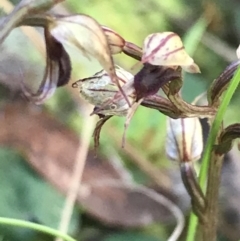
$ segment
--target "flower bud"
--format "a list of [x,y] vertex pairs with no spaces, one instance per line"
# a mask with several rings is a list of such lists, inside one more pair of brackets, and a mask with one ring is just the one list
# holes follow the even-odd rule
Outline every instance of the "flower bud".
[[215,152],[220,155],[222,155],[228,152],[232,149],[234,140],[238,138],[240,138],[240,124],[238,123],[230,125],[223,130],[220,135],[218,139],[219,144],[215,146]]
[[221,75],[212,82],[211,86],[208,91],[209,100],[209,104],[217,107],[220,103],[220,99],[223,93],[228,87],[230,82],[234,75],[234,74],[239,66],[240,66],[240,59],[229,64],[226,68],[221,74]]
[[[114,115],[125,116],[129,108],[127,101],[122,97],[116,100],[115,97],[119,92],[118,86],[111,79],[105,70],[101,70],[101,71],[97,73],[92,77],[79,80],[72,85],[75,88],[79,88],[81,96],[90,103],[98,107],[104,107],[97,113],[99,114],[110,115]],[[133,92],[133,76],[132,74],[117,66],[115,66],[117,76],[120,84],[126,92],[132,103],[135,96],[131,95]],[[126,90],[126,86],[130,88],[130,90]]]
[[183,162],[188,162],[198,160],[201,156],[203,149],[203,145],[202,128],[200,122],[198,118],[194,117],[195,118],[183,118],[175,119],[167,118],[167,129],[166,152],[167,156],[172,160]]
[[180,66],[186,71],[192,73],[199,73],[200,71],[199,67],[195,64],[193,59],[186,52],[180,37],[176,33],[170,32],[163,32],[161,33],[155,33],[147,36],[144,41],[142,61],[144,63],[149,63],[153,65],[172,66]]
[[107,27],[103,26],[101,26],[107,38],[108,43],[110,47],[111,53],[112,54],[116,54],[121,53],[124,47],[125,43],[125,41],[118,33],[111,29]]

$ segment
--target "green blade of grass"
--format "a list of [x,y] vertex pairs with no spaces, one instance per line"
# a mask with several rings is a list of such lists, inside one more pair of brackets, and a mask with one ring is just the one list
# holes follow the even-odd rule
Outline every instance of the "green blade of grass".
[[[201,39],[206,30],[208,25],[208,21],[205,18],[201,17],[192,25],[184,35],[183,40],[184,45],[186,50],[188,54],[192,57],[194,56],[196,51],[199,47]],[[187,101],[191,101],[198,95],[205,90],[205,86],[204,81],[201,81],[202,77],[198,75],[195,75],[189,74],[184,71],[183,72],[184,85],[181,91],[183,98]]]
[[[197,20],[197,21],[188,31],[183,38],[183,42],[186,49],[186,50],[190,56],[194,55],[195,51],[196,51],[199,44],[203,35],[207,28],[208,24],[207,20],[202,17]],[[191,213],[188,227],[187,240],[188,241],[192,241],[194,240],[197,227],[197,217],[192,213]],[[183,73],[183,79],[185,74],[186,73]]]
[[199,182],[202,189],[205,193],[205,185],[207,178],[207,174],[209,161],[211,154],[212,149],[215,143],[219,129],[220,129],[223,118],[231,99],[239,84],[240,80],[240,68],[238,68],[234,75],[234,76],[230,82],[229,86],[225,93],[214,120],[207,141],[205,149],[202,160],[201,168],[200,171]]
[[[212,149],[215,143],[224,115],[232,97],[238,86],[240,81],[240,68],[238,68],[231,81],[228,88],[225,93],[222,100],[217,113],[213,122],[212,127],[209,134],[205,148],[203,156],[202,161],[199,178],[199,183],[204,193],[206,192],[206,186],[208,170],[209,162],[211,154]],[[195,235],[198,223],[197,217],[192,213],[191,214],[188,229],[187,237],[186,241],[194,241],[195,239]]]
[[184,36],[183,38],[183,42],[187,52],[191,57],[195,52],[208,25],[208,23],[206,19],[202,17],[197,20],[197,21],[187,32]]
[[77,241],[71,237],[70,236],[55,229],[42,225],[34,223],[27,221],[16,219],[0,217],[0,225],[4,225],[18,227],[31,229],[36,231],[48,234],[55,237],[59,237],[66,241]]

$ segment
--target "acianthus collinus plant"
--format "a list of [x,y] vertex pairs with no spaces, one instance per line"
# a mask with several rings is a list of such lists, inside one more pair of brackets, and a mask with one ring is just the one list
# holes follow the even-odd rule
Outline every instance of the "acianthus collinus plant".
[[[44,37],[46,45],[46,65],[44,77],[37,92],[33,93],[22,83],[22,89],[25,97],[39,105],[52,96],[56,88],[68,84],[71,72],[71,63],[70,58],[64,46],[71,45],[78,49],[84,56],[96,58],[102,66],[102,70],[90,77],[78,80],[72,86],[80,91],[80,96],[93,105],[94,109],[92,113],[100,117],[94,132],[95,147],[98,147],[101,128],[107,120],[114,116],[125,116],[126,118],[122,145],[124,146],[126,129],[139,105],[154,109],[168,116],[167,127],[166,154],[170,159],[178,161],[183,182],[192,200],[192,209],[199,222],[198,229],[195,217],[191,215],[187,240],[195,240],[194,235],[197,229],[202,236],[202,240],[215,241],[217,231],[217,204],[222,158],[232,147],[233,140],[240,137],[240,124],[237,123],[227,127],[223,126],[222,121],[225,110],[240,80],[239,70],[235,76],[235,73],[240,63],[239,59],[232,63],[225,69],[221,75],[214,80],[207,92],[208,102],[205,106],[185,102],[181,97],[181,90],[183,83],[182,70],[193,74],[200,73],[200,69],[191,57],[186,52],[180,37],[176,33],[170,32],[153,33],[146,37],[142,47],[136,45],[127,41],[119,34],[106,26],[102,26],[90,16],[79,14],[66,16],[43,13],[61,0],[43,1],[23,0],[16,7],[13,12],[0,20],[0,45],[13,28],[25,25],[42,27],[44,31]],[[111,55],[123,53],[137,60],[142,67],[138,72],[133,74],[115,65]],[[202,131],[199,118],[208,118],[211,127],[208,141],[203,151]],[[200,159],[204,150],[202,165],[198,182],[193,163]],[[164,95],[158,94],[161,88]]]

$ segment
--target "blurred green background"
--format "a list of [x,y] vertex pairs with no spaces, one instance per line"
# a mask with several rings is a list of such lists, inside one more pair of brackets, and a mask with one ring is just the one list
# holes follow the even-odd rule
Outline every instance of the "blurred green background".
[[[188,52],[199,66],[202,74],[184,74],[183,98],[189,102],[206,90],[215,78],[219,76],[228,64],[237,59],[235,51],[239,44],[240,30],[240,2],[236,0],[194,0],[169,0],[165,1],[157,0],[132,0],[128,1],[110,0],[67,0],[62,4],[56,6],[53,11],[61,14],[76,13],[84,13],[94,18],[102,25],[108,26],[116,31],[127,40],[141,46],[145,37],[154,32],[172,31],[181,36]],[[178,164],[169,161],[165,154],[164,148],[166,133],[166,117],[156,110],[140,107],[132,120],[127,133],[127,149],[121,149],[120,143],[123,131],[124,118],[114,117],[103,127],[98,154],[104,159],[103,164],[108,161],[112,166],[121,164],[136,182],[147,185],[173,201],[179,206],[187,217],[189,212],[189,200],[179,177]],[[19,218],[58,228],[65,197],[66,190],[52,181],[31,164],[31,148],[25,148],[19,140],[24,141],[20,137],[16,140],[10,136],[6,141],[0,140],[3,145],[0,149],[0,216]],[[45,113],[62,125],[59,132],[65,133],[61,128],[68,130],[73,136],[81,132],[85,103],[80,97],[77,104],[72,90],[66,87],[58,89],[55,94],[44,106],[38,107],[28,103],[21,98],[19,83],[22,79],[30,85],[36,88],[43,74],[44,60],[36,48],[20,30],[16,29],[10,35],[1,47],[0,68],[1,117],[3,122],[9,105],[15,105],[20,102],[27,107],[29,112]],[[167,217],[165,221],[159,216],[148,225],[125,225],[110,221],[105,217],[96,214],[95,207],[83,205],[78,201],[72,217],[69,233],[78,240],[87,241],[99,240],[104,241],[144,241],[167,240],[175,224],[174,219],[162,211]],[[224,165],[223,184],[220,202],[221,206],[219,236],[219,240],[236,240],[240,237],[240,214],[240,208],[237,207],[240,202],[240,190],[237,186],[238,168],[230,165]],[[100,65],[95,60],[89,61],[78,52],[68,48],[73,64],[72,82],[92,75],[101,69]],[[29,230],[0,226],[0,241],[45,240],[53,240],[49,237]],[[228,124],[240,121],[238,89],[226,114],[225,123]],[[114,56],[114,61],[129,72],[136,61],[122,54]],[[100,199],[107,202],[108,196],[101,193],[92,196],[92,200]],[[50,155],[49,160],[58,165],[58,158],[54,159],[49,150],[43,149],[45,156]],[[65,171],[70,172],[74,162],[72,158],[70,168],[63,165],[61,178]],[[143,196],[134,199],[130,196],[129,202],[138,207],[138,202]],[[129,199],[123,200],[113,193],[113,201],[127,203]],[[235,154],[229,158],[234,163],[239,159],[239,155]],[[73,148],[64,139],[66,150]],[[123,204],[122,211],[131,212],[132,206],[125,209]],[[30,134],[27,143],[31,146],[33,141]],[[0,2],[0,8],[5,9],[5,1]],[[97,171],[99,167],[96,160],[93,165]],[[44,141],[41,139],[37,144],[42,146]],[[226,200],[233,199],[228,206]],[[184,241],[185,231],[180,239]],[[41,155],[36,158],[41,163]],[[231,190],[226,195],[225,188]],[[96,174],[89,172],[91,177]],[[12,1],[13,5],[19,1]],[[14,130],[15,126],[8,126]],[[51,127],[46,128],[47,133]],[[91,113],[91,108],[86,111]],[[157,210],[149,210],[153,213]]]

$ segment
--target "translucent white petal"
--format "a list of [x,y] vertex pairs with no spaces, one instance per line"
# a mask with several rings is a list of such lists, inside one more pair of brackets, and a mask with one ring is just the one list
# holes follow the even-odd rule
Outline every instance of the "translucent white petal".
[[155,33],[150,35],[146,37],[144,41],[142,61],[144,63],[149,63],[153,65],[172,66],[182,66],[185,70],[189,72],[194,73],[200,72],[199,67],[195,64],[193,59],[186,52],[180,37],[176,33],[170,32],[165,32],[161,33]]
[[239,46],[236,51],[236,53],[239,60],[240,58],[240,44]]
[[166,153],[168,157],[172,160],[180,161],[182,162],[198,160],[200,157],[203,150],[203,146],[202,129],[200,122],[198,118],[184,118],[174,119],[168,118],[167,123],[167,130],[166,149]]

